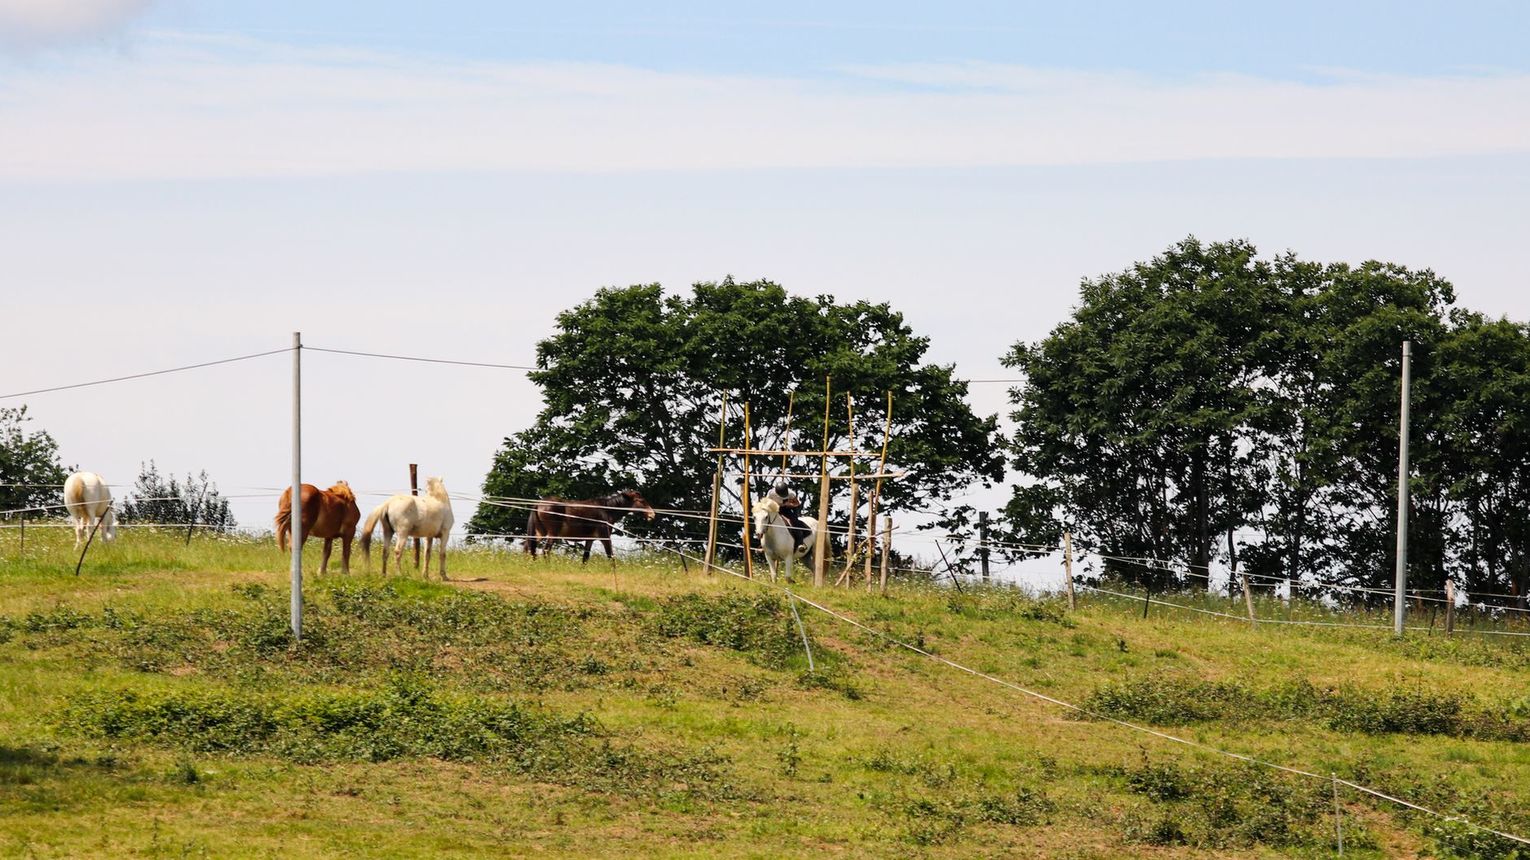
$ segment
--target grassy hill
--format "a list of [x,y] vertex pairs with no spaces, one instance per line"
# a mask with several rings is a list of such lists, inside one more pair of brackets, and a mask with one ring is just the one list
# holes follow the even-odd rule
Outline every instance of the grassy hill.
[[[657,559],[610,568],[480,550],[453,556],[454,582],[310,575],[306,640],[288,641],[285,561],[270,544],[132,532],[93,553],[76,579],[64,532],[29,530],[25,559],[9,529],[0,551],[0,854],[33,857],[630,855],[751,857],[827,853],[849,856],[1320,857],[1334,853],[1334,786],[1194,749],[1035,700],[803,607],[816,668],[810,672],[791,609],[777,592]],[[1220,748],[1339,777],[1521,834],[1530,831],[1530,638],[1430,634],[1395,641],[1379,631],[1244,624],[1207,617],[1093,595],[1074,612],[1003,589],[950,590],[904,584],[885,597],[839,589],[809,595],[891,637],[1050,696]],[[1346,857],[1505,857],[1514,843],[1344,789],[1340,794]]]

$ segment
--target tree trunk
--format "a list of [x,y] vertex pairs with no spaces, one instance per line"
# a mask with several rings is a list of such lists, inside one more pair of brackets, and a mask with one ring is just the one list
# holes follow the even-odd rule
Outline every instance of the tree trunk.
[[1206,446],[1202,447],[1192,455],[1192,474],[1191,479],[1194,490],[1195,541],[1192,558],[1192,568],[1201,576],[1209,578],[1209,556],[1211,540],[1210,532],[1206,458]]

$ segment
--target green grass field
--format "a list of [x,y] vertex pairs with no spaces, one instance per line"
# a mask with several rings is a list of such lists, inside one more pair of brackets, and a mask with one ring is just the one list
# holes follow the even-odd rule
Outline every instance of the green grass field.
[[[546,855],[768,856],[1325,857],[1335,853],[1333,786],[1182,746],[1037,701],[803,608],[817,671],[810,671],[790,608],[774,591],[662,560],[587,567],[483,549],[453,553],[453,584],[361,575],[309,576],[307,636],[296,646],[287,637],[286,561],[270,543],[126,531],[115,544],[95,548],[76,579],[66,531],[29,530],[25,558],[11,529],[0,540],[0,847],[4,856],[404,857]],[[1530,832],[1530,638],[1415,633],[1400,641],[1372,630],[1249,625],[1165,608],[1088,595],[1076,612],[1005,589],[949,590],[905,583],[882,597],[854,589],[809,595],[892,637],[1047,695],[1220,748],[1339,777],[1521,834]],[[1514,843],[1346,790],[1340,796],[1346,857],[1511,857]],[[1206,607],[1238,612],[1241,606],[1202,597]],[[1327,615],[1320,607],[1296,606],[1297,617]]]

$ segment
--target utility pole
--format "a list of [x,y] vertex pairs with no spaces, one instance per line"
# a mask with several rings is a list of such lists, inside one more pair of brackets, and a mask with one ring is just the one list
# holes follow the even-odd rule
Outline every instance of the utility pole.
[[302,551],[304,538],[301,511],[301,333],[293,331],[292,362],[292,426],[291,449],[291,533],[292,543],[291,566],[291,629],[295,640],[301,640],[303,607],[302,584]]
[[1407,583],[1407,535],[1409,516],[1409,431],[1411,374],[1411,340],[1402,342],[1401,389],[1399,448],[1394,616],[1394,633],[1398,636],[1403,636],[1405,615],[1405,599]]

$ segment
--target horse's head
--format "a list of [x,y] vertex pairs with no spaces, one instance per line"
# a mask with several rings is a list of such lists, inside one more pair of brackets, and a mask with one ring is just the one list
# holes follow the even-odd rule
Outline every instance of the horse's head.
[[448,500],[448,495],[441,477],[435,476],[431,476],[426,479],[426,490],[427,494],[434,498],[442,500]]
[[647,520],[653,520],[656,515],[654,510],[636,490],[626,488],[618,493],[622,498],[627,506],[635,510],[641,510]]
[[344,501],[352,502],[356,501],[354,493],[346,481],[342,480],[337,482],[326,492],[339,498]]
[[761,499],[756,503],[755,508],[757,515],[762,514],[768,516],[780,514],[781,507],[779,503],[774,499],[767,496]]
[[106,511],[102,518],[101,526],[103,541],[108,542],[114,541],[116,537],[116,529],[114,508],[109,505]]

